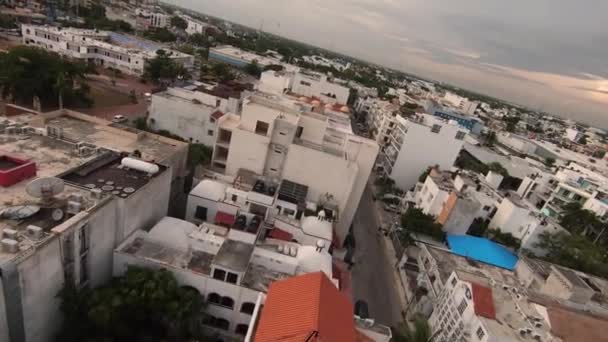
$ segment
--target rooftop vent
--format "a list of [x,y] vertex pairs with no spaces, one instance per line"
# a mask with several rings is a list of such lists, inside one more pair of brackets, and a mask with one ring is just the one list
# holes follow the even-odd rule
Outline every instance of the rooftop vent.
[[7,228],[2,231],[2,237],[8,239],[16,239],[18,234],[18,233],[16,230],[10,229]]
[[37,240],[41,238],[43,233],[43,229],[41,227],[33,225],[28,225],[27,228],[27,233],[30,238]]
[[2,251],[8,253],[17,253],[19,250],[18,243],[16,240],[10,239],[2,239],[0,243],[2,247]]

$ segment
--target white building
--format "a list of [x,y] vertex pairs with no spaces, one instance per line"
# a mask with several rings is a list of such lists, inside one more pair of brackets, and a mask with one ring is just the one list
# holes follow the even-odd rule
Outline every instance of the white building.
[[[347,233],[377,155],[378,147],[375,142],[354,135],[351,128],[350,119],[347,114],[334,110],[334,106],[330,104],[324,105],[318,101],[300,101],[300,99],[275,96],[253,95],[245,99],[241,116],[229,114],[222,117],[219,121],[219,128],[212,161],[212,166],[229,176],[236,177],[240,170],[246,170],[264,176],[275,184],[279,184],[283,180],[288,180],[306,187],[305,201],[316,203],[322,202],[335,203],[339,217],[335,218],[338,241],[342,242]],[[307,208],[301,201],[296,203],[301,214]]]
[[284,63],[279,59],[272,56],[263,56],[228,45],[220,46],[209,48],[209,60],[221,62],[229,64],[238,68],[243,68],[254,62],[261,68],[271,65],[280,65],[284,67],[285,71],[290,72],[298,71],[301,68],[287,63]]
[[[39,47],[68,57],[103,66],[115,68],[127,74],[138,75],[143,74],[146,61],[156,57],[156,51],[165,47],[152,42],[140,40],[134,37],[106,31],[31,25],[23,25],[21,29],[24,44]],[[193,67],[194,57],[177,51],[167,50],[170,58],[189,69]]]
[[[13,168],[3,168],[1,177],[3,189],[0,198],[5,205],[0,226],[0,341],[47,341],[53,338],[61,323],[59,291],[67,282],[77,286],[100,286],[112,278],[112,250],[127,236],[138,228],[149,228],[159,219],[167,214],[169,203],[174,200],[171,186],[184,176],[187,148],[187,144],[148,133],[137,134],[113,127],[111,123],[86,115],[68,111],[59,111],[43,114],[15,114],[5,120],[1,131],[3,162]],[[34,197],[36,186],[27,186],[32,181],[41,182],[51,176],[58,177],[63,181],[57,183],[55,195],[48,198]],[[122,165],[124,155],[135,152],[141,159],[129,159]]]
[[190,35],[197,33],[202,34],[206,34],[208,29],[215,29],[215,26],[191,17],[186,15],[179,16],[187,22],[187,27],[185,31]]
[[331,103],[347,104],[350,92],[349,88],[333,82],[332,78],[326,75],[302,70],[294,76],[294,78],[291,91],[296,94],[311,97],[318,97],[322,102]]
[[171,16],[163,13],[155,12],[156,13],[151,13],[149,17],[149,24],[151,27],[158,28],[165,28],[170,26],[171,24]]
[[389,130],[390,139],[388,144],[384,147],[379,161],[386,175],[395,180],[396,185],[401,189],[408,190],[414,186],[418,178],[428,167],[437,165],[442,169],[451,169],[462,147],[467,131],[455,124],[444,121],[427,114],[422,114],[408,119],[399,116],[395,116],[396,125]]
[[576,143],[584,136],[584,133],[575,128],[570,127],[568,128],[567,128],[564,134],[564,137],[569,140]]
[[149,109],[148,126],[156,131],[165,130],[191,142],[204,144],[208,146],[213,146],[216,140],[217,120],[226,113],[240,113],[242,102],[243,91],[251,87],[235,82],[213,85],[207,85],[199,82],[195,82],[183,87],[171,87],[165,91],[156,93],[152,95]]
[[375,139],[380,146],[385,146],[390,143],[391,138],[391,134],[397,123],[397,117],[399,114],[399,105],[391,102],[373,98],[370,98],[366,100],[357,101],[355,105],[355,110],[358,112],[367,112],[367,122],[372,132]]
[[344,71],[351,67],[351,63],[347,62],[337,61],[326,58],[322,56],[313,55],[311,56],[303,56],[302,59],[305,62],[318,66],[330,67],[334,68],[339,71]]
[[208,304],[206,308],[207,318],[203,323],[225,336],[244,336],[254,322],[265,300],[265,295],[271,282],[296,275],[322,271],[334,282],[339,283],[338,279],[333,279],[332,266],[332,258],[325,248],[300,245],[296,243],[266,238],[262,235],[263,229],[255,230],[247,229],[251,225],[228,228],[206,223],[199,226],[177,219],[166,217],[158,222],[149,232],[141,230],[130,236],[114,252],[114,276],[120,276],[132,265],[155,269],[163,268],[172,272],[180,285],[189,287],[204,296]]

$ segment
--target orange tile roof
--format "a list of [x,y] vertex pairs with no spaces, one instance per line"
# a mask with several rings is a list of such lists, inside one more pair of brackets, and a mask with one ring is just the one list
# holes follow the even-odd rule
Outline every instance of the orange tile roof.
[[256,331],[254,342],[261,342],[287,341],[300,342],[307,340],[311,342],[348,342],[357,340],[353,320],[353,307],[347,297],[340,293],[334,285],[323,272],[315,272],[271,283]]
[[492,289],[488,287],[480,285],[476,283],[472,283],[473,296],[474,306],[474,310],[476,315],[484,317],[491,319],[496,319],[496,313],[492,291]]

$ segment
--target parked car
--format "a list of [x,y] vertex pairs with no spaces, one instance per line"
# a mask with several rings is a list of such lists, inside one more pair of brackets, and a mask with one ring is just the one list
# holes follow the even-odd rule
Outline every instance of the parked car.
[[117,123],[123,123],[128,121],[128,119],[122,115],[115,115],[112,120],[112,122]]

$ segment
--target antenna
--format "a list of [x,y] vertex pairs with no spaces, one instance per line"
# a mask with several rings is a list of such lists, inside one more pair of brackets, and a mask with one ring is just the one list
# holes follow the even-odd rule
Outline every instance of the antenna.
[[30,196],[40,198],[44,201],[47,201],[51,199],[55,196],[63,192],[65,186],[64,181],[58,178],[54,177],[42,177],[34,180],[27,184],[26,191]]

